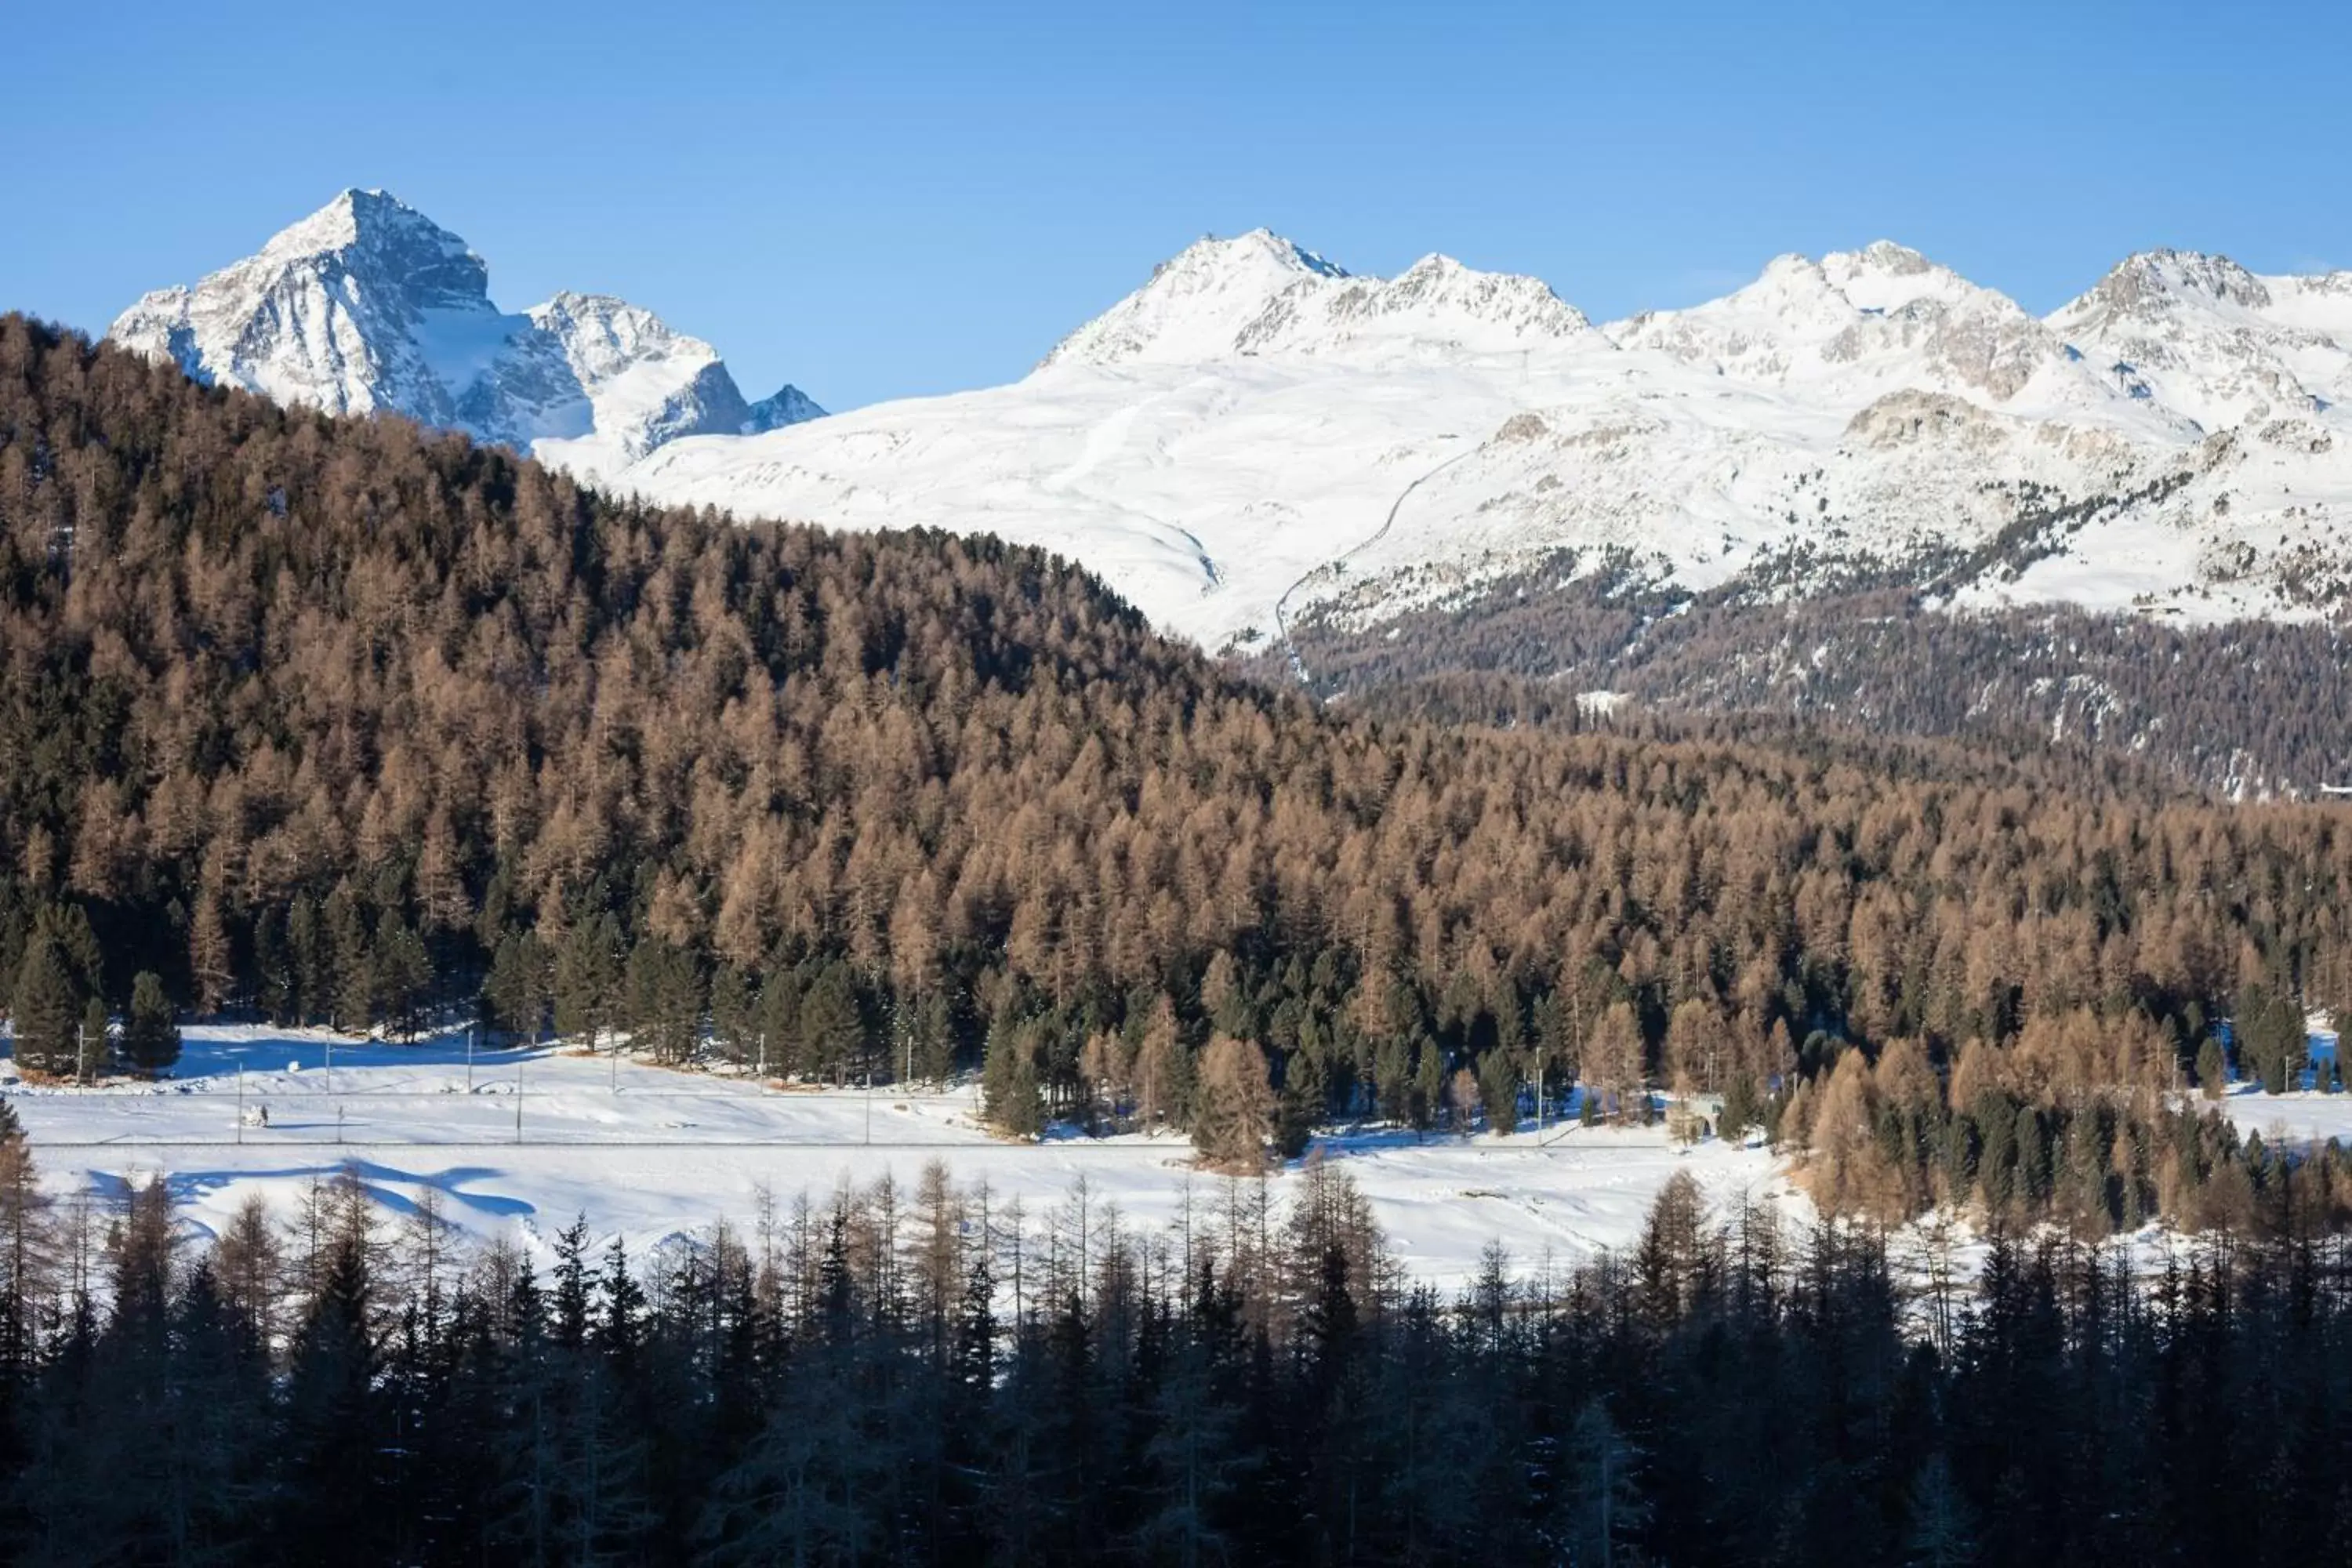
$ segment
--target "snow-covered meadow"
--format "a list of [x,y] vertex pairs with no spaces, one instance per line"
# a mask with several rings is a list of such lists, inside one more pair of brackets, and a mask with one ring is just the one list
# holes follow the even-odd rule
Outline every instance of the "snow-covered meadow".
[[[1043,1210],[1066,1200],[1077,1182],[1140,1230],[1176,1224],[1215,1205],[1225,1178],[1195,1169],[1192,1146],[1179,1136],[1053,1137],[1035,1144],[1005,1142],[979,1125],[975,1088],[803,1089],[551,1048],[479,1052],[469,1066],[462,1033],[412,1045],[357,1041],[322,1032],[213,1025],[187,1029],[184,1057],[168,1079],[79,1089],[24,1084],[0,1061],[0,1087],[24,1123],[48,1190],[117,1199],[130,1183],[163,1173],[188,1226],[215,1233],[250,1193],[291,1212],[310,1184],[350,1168],[389,1216],[408,1213],[432,1189],[445,1221],[481,1238],[509,1233],[539,1251],[577,1215],[637,1250],[722,1219],[748,1226],[765,1190],[782,1204],[890,1176],[909,1190],[935,1159],[956,1184]],[[1631,1242],[1655,1194],[1675,1170],[1689,1170],[1713,1201],[1792,1200],[1781,1165],[1763,1149],[1675,1145],[1664,1130],[1569,1125],[1457,1142],[1382,1128],[1322,1138],[1318,1149],[1360,1184],[1404,1267],[1440,1286],[1468,1279],[1490,1240],[1502,1242],[1518,1268],[1572,1262]],[[1297,1167],[1273,1177],[1278,1205]]]
[[[1227,1178],[1196,1168],[1192,1146],[1179,1135],[1086,1137],[1062,1131],[1035,1144],[1006,1142],[981,1125],[975,1086],[810,1089],[552,1047],[468,1053],[461,1033],[409,1045],[247,1025],[190,1027],[182,1061],[162,1082],[113,1079],[88,1089],[28,1085],[0,1059],[0,1088],[26,1127],[48,1191],[118,1202],[130,1184],[164,1175],[187,1227],[210,1235],[255,1192],[290,1215],[311,1183],[352,1171],[390,1218],[410,1214],[431,1190],[446,1222],[479,1239],[508,1234],[541,1254],[576,1215],[637,1250],[724,1220],[748,1226],[765,1192],[782,1205],[891,1177],[909,1191],[934,1160],[957,1185],[1043,1214],[1085,1182],[1089,1197],[1146,1232],[1214,1210]],[[1664,1128],[1587,1127],[1571,1123],[1464,1141],[1386,1128],[1327,1133],[1316,1148],[1362,1188],[1399,1258],[1412,1274],[1445,1288],[1470,1279],[1489,1242],[1500,1242],[1518,1270],[1573,1263],[1633,1242],[1654,1198],[1675,1171],[1688,1171],[1717,1210],[1759,1200],[1801,1219],[1812,1211],[1773,1153],[1714,1139],[1681,1147]],[[2241,1087],[2221,1103],[2242,1131],[2297,1144],[2352,1138],[2352,1095],[2267,1095]],[[1295,1164],[1272,1176],[1277,1206],[1298,1174]]]

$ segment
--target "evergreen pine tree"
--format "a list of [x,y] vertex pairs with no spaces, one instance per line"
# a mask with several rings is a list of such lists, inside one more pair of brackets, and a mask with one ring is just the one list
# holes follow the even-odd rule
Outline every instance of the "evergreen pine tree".
[[79,1072],[93,1079],[108,1066],[112,1045],[111,1023],[103,998],[92,994],[84,1003],[77,1036],[77,1068]]
[[329,978],[332,965],[330,940],[322,925],[316,901],[306,893],[294,896],[286,917],[290,1021],[306,1025],[324,1017],[331,1009],[334,990]]
[[299,987],[294,957],[287,937],[287,917],[284,911],[272,906],[257,912],[254,928],[254,968],[258,985],[257,998],[261,1007],[272,1023],[284,1026],[297,1022],[296,1010]]
[[1941,1453],[1932,1454],[1913,1481],[1909,1495],[1908,1561],[1921,1568],[1959,1568],[1977,1560],[1968,1503],[1954,1480],[1948,1463]]
[[1480,1098],[1490,1130],[1506,1135],[1515,1131],[1517,1126],[1520,1078],[1517,1066],[1507,1051],[1496,1049],[1486,1052],[1480,1059],[1477,1073]]
[[982,1093],[984,1110],[990,1121],[1005,1133],[1018,1138],[1034,1138],[1045,1130],[1045,1107],[1034,1068],[1029,1029],[1002,1017],[991,1030],[983,1063]]
[[690,1060],[698,1044],[704,995],[698,967],[691,954],[662,938],[649,937],[636,943],[626,966],[627,1016],[635,1047],[666,1064],[677,1065]]
[[724,1058],[740,1064],[756,1061],[759,1024],[756,992],[743,969],[729,962],[718,963],[711,977],[709,1004],[713,1047]]
[[411,1038],[421,1031],[434,978],[431,958],[423,940],[396,911],[386,910],[378,922],[374,947],[376,999],[392,1031]]
[[798,1021],[799,1043],[796,1059],[803,1071],[844,1079],[863,1065],[867,1039],[848,964],[835,961],[825,965],[801,998]]
[[630,1272],[624,1239],[616,1234],[610,1243],[600,1280],[603,1301],[602,1318],[596,1328],[596,1338],[608,1361],[621,1366],[631,1365],[643,1348],[646,1331],[647,1298]]
[[26,946],[16,977],[11,1007],[16,1058],[21,1070],[64,1078],[76,1070],[79,1001],[72,977],[56,942],[46,931],[37,929]]
[[372,1315],[372,1282],[364,1235],[353,1218],[344,1216],[331,1239],[320,1282],[297,1333],[285,1394],[285,1439],[279,1459],[289,1504],[280,1547],[294,1561],[347,1561],[362,1554],[382,1511],[380,1489],[391,1472],[384,1460],[386,1413],[377,1382],[382,1355]]
[[1315,1128],[1325,1115],[1327,1096],[1326,1079],[1319,1061],[1304,1049],[1292,1052],[1286,1064],[1283,1085],[1277,1099],[1274,1129],[1276,1151],[1284,1160],[1296,1159],[1307,1152]]
[[620,929],[614,917],[608,912],[580,921],[563,941],[556,960],[554,984],[555,1027],[559,1035],[584,1038],[592,1049],[601,1047],[603,1032],[613,1024],[619,977]]
[[170,1067],[179,1060],[181,1039],[173,1007],[165,994],[161,977],[152,971],[142,971],[134,979],[130,1011],[125,1024],[122,1041],[123,1054],[137,1071],[152,1075]]
[[499,942],[483,984],[483,1001],[489,1026],[535,1043],[545,1021],[545,953],[536,933],[508,931]]
[[1750,1130],[1765,1121],[1764,1108],[1754,1079],[1749,1074],[1735,1073],[1726,1089],[1717,1131],[1723,1140],[1736,1145],[1744,1142]]
[[1425,1131],[1433,1125],[1444,1106],[1444,1074],[1441,1050],[1434,1040],[1423,1039],[1418,1046],[1412,1083],[1409,1119],[1415,1131]]
[[335,1026],[352,1033],[368,1032],[373,1022],[377,996],[373,947],[355,897],[348,885],[338,885],[324,905],[326,969],[321,978],[327,1014]]
[[1570,1510],[1566,1536],[1572,1542],[1569,1561],[1607,1565],[1633,1561],[1632,1551],[1650,1514],[1638,1475],[1641,1457],[1612,1417],[1602,1399],[1590,1399],[1576,1415],[1569,1436],[1571,1462],[1567,1496]]

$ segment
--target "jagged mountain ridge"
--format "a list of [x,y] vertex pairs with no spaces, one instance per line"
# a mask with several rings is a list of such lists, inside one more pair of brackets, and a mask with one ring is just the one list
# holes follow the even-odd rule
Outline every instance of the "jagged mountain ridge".
[[387,193],[352,189],[271,238],[259,252],[188,285],[148,293],[115,321],[108,335],[124,345],[178,363],[191,376],[340,414],[392,413],[535,453],[592,477],[616,471],[666,442],[688,435],[761,433],[824,413],[792,385],[756,404],[747,401],[712,345],[672,329],[650,311],[606,295],[563,292],[521,314],[502,312],[489,299],[487,265],[457,237]]
[[2352,438],[2339,396],[2352,330],[2352,288],[2330,279],[2259,279],[2219,259],[2152,252],[2047,318],[1889,241],[1822,258],[1783,257],[1725,300],[1595,327],[1542,283],[1430,257],[1390,281],[1360,276],[1264,229],[1193,244],[1008,387],[883,405],[761,438],[679,441],[635,465],[616,482],[655,497],[861,527],[914,523],[992,530],[1087,561],[1164,625],[1216,647],[1275,637],[1287,616],[1319,602],[1368,625],[1417,605],[1460,601],[1539,560],[1610,561],[1655,583],[1798,598],[1858,576],[1914,580],[1952,607],[2044,601],[2201,621],[2334,610],[2352,596]]
[[2053,328],[2088,351],[2096,348],[2105,371],[2134,394],[2177,407],[2207,429],[2316,415],[2352,399],[2352,270],[2302,277],[2258,277],[2228,258],[2159,249],[2132,257],[2052,318]]
[[1269,354],[1347,355],[1374,359],[1514,353],[1576,341],[1592,331],[1585,318],[1536,279],[1477,271],[1443,255],[1427,255],[1392,280],[1359,276],[1262,227],[1228,241],[1207,237],[1159,267],[1143,288],[1072,333],[1045,356],[1040,366],[1199,363]]
[[566,295],[515,318],[488,304],[484,267],[458,240],[389,198],[353,193],[194,289],[151,295],[117,324],[116,337],[274,396],[357,413],[383,407],[521,447],[584,476],[653,498],[853,527],[927,525],[997,532],[1082,560],[1164,626],[1215,647],[1264,642],[1310,605],[1366,626],[1420,606],[1463,603],[1538,562],[1625,574],[1658,584],[1797,600],[1858,579],[1912,582],[1948,607],[2048,602],[2195,620],[2336,612],[2352,599],[2352,274],[2261,278],[2219,257],[2146,252],[2044,319],[1898,244],[1776,260],[1725,299],[1596,326],[1542,282],[1430,256],[1390,279],[1361,276],[1268,229],[1192,244],[1009,385],[824,418],[794,390],[746,404],[709,347],[615,300]]

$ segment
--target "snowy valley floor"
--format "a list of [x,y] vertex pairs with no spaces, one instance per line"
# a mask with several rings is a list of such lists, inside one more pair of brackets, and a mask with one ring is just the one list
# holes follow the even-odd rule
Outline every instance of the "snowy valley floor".
[[[359,1042],[314,1031],[210,1026],[187,1030],[184,1055],[167,1080],[80,1089],[25,1085],[1,1062],[0,1081],[27,1131],[48,1190],[118,1197],[127,1182],[164,1173],[186,1224],[215,1233],[248,1193],[261,1192],[289,1215],[309,1183],[351,1166],[388,1215],[403,1215],[433,1188],[447,1222],[482,1237],[513,1232],[542,1256],[554,1233],[583,1213],[600,1237],[618,1232],[635,1251],[723,1218],[747,1226],[763,1186],[782,1204],[890,1175],[908,1189],[934,1159],[961,1188],[986,1183],[998,1203],[1018,1199],[1040,1216],[1084,1177],[1090,1195],[1142,1230],[1180,1224],[1188,1201],[1203,1225],[1225,1179],[1193,1169],[1190,1144],[1177,1136],[1055,1137],[1036,1144],[1006,1143],[979,1126],[975,1089],[803,1090],[633,1063],[577,1055],[551,1049],[478,1053],[469,1077],[462,1037],[411,1046]],[[1467,1280],[1489,1241],[1501,1241],[1518,1270],[1573,1262],[1633,1240],[1656,1192],[1675,1170],[1690,1170],[1714,1203],[1790,1196],[1780,1165],[1766,1152],[1712,1142],[1678,1149],[1662,1128],[1622,1130],[1570,1126],[1458,1142],[1384,1130],[1322,1138],[1319,1147],[1359,1182],[1406,1268],[1440,1286]],[[268,1110],[268,1126],[240,1126],[239,1107]],[[1277,1205],[1297,1167],[1275,1178]]]
[[[619,1233],[635,1251],[722,1219],[748,1226],[764,1187],[781,1205],[891,1176],[909,1189],[934,1159],[962,1189],[985,1183],[999,1204],[1017,1199],[1040,1217],[1084,1179],[1092,1198],[1142,1230],[1180,1225],[1188,1204],[1203,1225],[1225,1179],[1193,1169],[1190,1144],[1174,1136],[1055,1137],[1035,1145],[1004,1142],[978,1125],[975,1089],[803,1090],[548,1049],[479,1053],[469,1070],[462,1036],[408,1046],[353,1041],[322,1032],[221,1026],[188,1029],[184,1058],[167,1080],[80,1089],[28,1086],[0,1062],[0,1083],[28,1132],[48,1189],[118,1199],[127,1182],[165,1173],[185,1224],[214,1233],[250,1192],[290,1212],[310,1183],[351,1167],[389,1215],[404,1215],[434,1189],[446,1221],[482,1238],[510,1233],[543,1257],[555,1232],[583,1213],[599,1238]],[[1656,1193],[1675,1170],[1688,1170],[1718,1209],[1749,1198],[1811,1213],[1770,1152],[1712,1141],[1678,1148],[1664,1130],[1569,1126],[1460,1142],[1386,1130],[1322,1137],[1318,1147],[1358,1182],[1407,1270],[1443,1288],[1468,1280],[1490,1240],[1503,1243],[1517,1272],[1573,1263],[1632,1243]],[[2352,1135],[2352,1096],[2238,1094],[2226,1102],[2241,1129],[2298,1142]],[[267,1106],[269,1125],[240,1125],[240,1106],[250,1117]],[[1296,1165],[1274,1179],[1278,1205]]]

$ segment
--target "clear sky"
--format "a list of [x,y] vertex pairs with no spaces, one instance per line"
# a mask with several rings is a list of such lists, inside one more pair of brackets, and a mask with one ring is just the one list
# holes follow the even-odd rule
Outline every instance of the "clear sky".
[[1391,272],[1435,249],[1484,268],[1536,273],[1597,320],[1723,293],[1776,255],[1896,238],[2045,310],[2132,250],[2165,244],[2223,251],[2263,271],[2352,267],[2352,5],[2305,0],[2110,0],[1514,4],[891,3],[456,5],[305,5],[34,0],[10,16],[0,142],[16,154],[0,248],[0,303],[97,331],[139,293],[236,259],[347,185],[384,186],[466,237],[490,263],[493,297],[516,310],[564,287],[617,293],[717,343],[753,397],[789,378],[832,407],[1006,381],[1193,237],[1266,224],[1358,271]]

